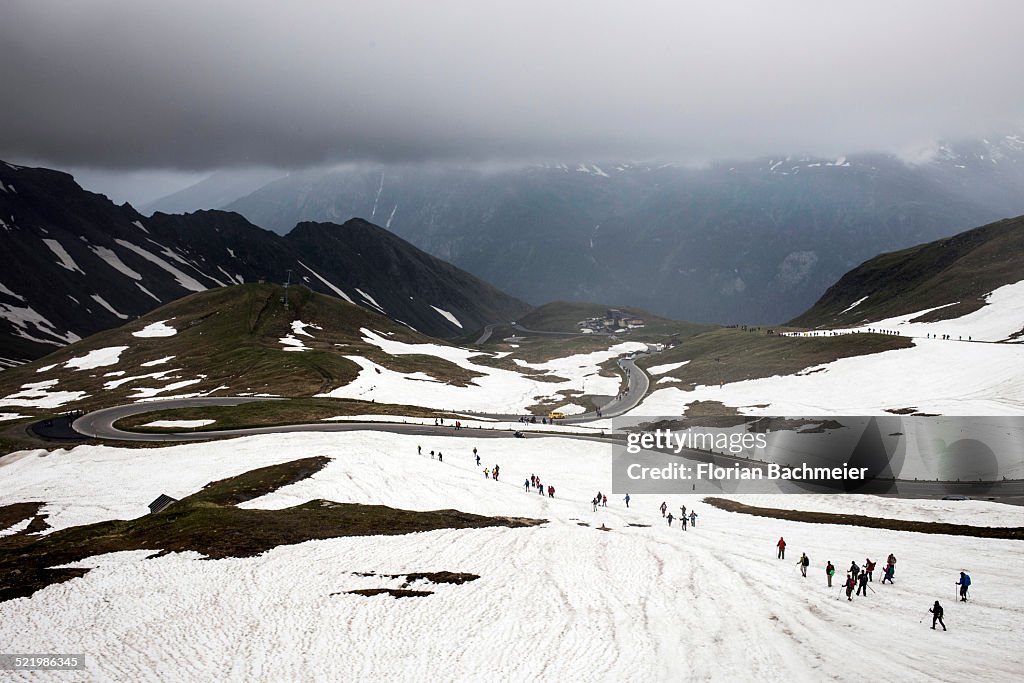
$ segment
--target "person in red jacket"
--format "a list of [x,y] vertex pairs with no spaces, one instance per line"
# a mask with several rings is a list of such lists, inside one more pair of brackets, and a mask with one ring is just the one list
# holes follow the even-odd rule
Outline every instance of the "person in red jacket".
[[855,579],[848,573],[844,584],[848,601],[852,601],[852,596],[856,583]]
[[780,538],[777,544],[778,552],[778,559],[785,559],[785,553],[786,543],[783,537]]
[[873,582],[873,572],[875,568],[876,563],[867,558],[865,560],[864,570],[867,574],[868,580],[869,581]]

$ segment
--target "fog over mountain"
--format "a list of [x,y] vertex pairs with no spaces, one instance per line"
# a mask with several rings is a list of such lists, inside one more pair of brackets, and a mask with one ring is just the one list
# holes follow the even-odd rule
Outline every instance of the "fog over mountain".
[[507,2],[361,3],[320,1],[291,6],[258,2],[13,2],[0,7],[0,81],[7,96],[0,115],[0,158],[70,171],[86,187],[151,213],[228,207],[262,226],[284,232],[300,220],[368,219],[533,303],[564,298],[614,301],[699,320],[770,322],[797,315],[843,272],[879,252],[943,236],[1023,210],[1019,140],[1024,120],[1024,46],[1018,38],[1024,4],[998,0],[974,3],[916,0],[901,3],[725,2],[707,6],[668,2]]
[[1018,37],[1024,6],[1007,0],[973,3],[926,0],[899,3],[727,2],[707,6],[662,1],[631,5],[611,1],[558,3],[445,0],[426,4],[310,2],[292,6],[258,2],[47,2],[15,0],[0,8],[0,37],[6,49],[0,75],[6,96],[0,119],[0,157],[64,168],[208,171],[221,168],[266,165],[295,169],[326,163],[370,161],[557,162],[573,159],[657,159],[689,162],[788,154],[841,155],[875,150],[920,155],[935,140],[991,134],[1024,115],[1024,94],[1019,87],[1024,50]]

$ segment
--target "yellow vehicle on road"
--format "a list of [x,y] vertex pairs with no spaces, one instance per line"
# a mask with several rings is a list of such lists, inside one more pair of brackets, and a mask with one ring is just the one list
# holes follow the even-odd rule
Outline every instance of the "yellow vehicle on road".
[[566,417],[565,413],[558,411],[551,411],[548,416],[549,420],[563,419]]

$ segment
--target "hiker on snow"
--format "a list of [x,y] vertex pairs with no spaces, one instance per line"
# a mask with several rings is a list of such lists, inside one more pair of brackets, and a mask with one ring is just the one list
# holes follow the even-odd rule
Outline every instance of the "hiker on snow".
[[933,623],[931,627],[934,631],[936,623],[940,624],[945,632],[947,630],[942,619],[944,611],[937,599],[932,606],[934,607],[928,610],[933,614]]
[[894,576],[896,560],[894,554],[890,553],[887,559],[887,569],[890,576],[890,582],[892,576]]
[[887,564],[884,571],[884,575],[882,581],[883,585],[887,580],[891,584],[893,584],[894,564]]
[[855,584],[855,580],[848,573],[844,584],[848,601],[852,601],[852,595],[854,590]]
[[970,577],[965,572],[961,571],[959,580],[956,584],[960,586],[960,600],[966,602],[968,590],[971,583]]
[[873,582],[873,572],[875,568],[876,563],[867,558],[865,560],[864,570],[866,573],[869,581]]
[[524,491],[529,492],[530,486],[530,481],[525,479],[524,484]]
[[835,568],[830,561],[828,561],[825,569],[827,578],[827,583],[828,587],[832,588],[832,578],[835,573]]
[[597,507],[597,501],[596,497],[592,499],[592,511],[596,513]]
[[685,531],[687,530],[687,517],[684,515],[680,517],[681,523],[681,528],[684,532]]
[[811,562],[806,554],[807,553],[802,553],[797,563],[800,567],[800,571],[802,576],[806,579],[807,573],[807,568]]
[[674,518],[671,512],[667,514],[668,525],[671,527]]
[[630,497],[631,496],[627,493],[624,498],[625,503],[627,508],[629,508]]
[[856,581],[860,572],[860,568],[858,566],[855,561],[852,561],[850,567],[848,571],[852,576],[855,581]]
[[548,485],[547,489],[549,498],[554,498],[555,490],[553,486],[549,485]]
[[696,523],[697,514],[696,512],[691,510],[690,515],[690,525],[694,527],[695,527]]
[[858,579],[858,588],[856,593],[859,597],[862,593],[865,598],[867,594],[868,585],[867,587],[868,580],[866,572],[860,572]]
[[783,537],[781,537],[777,543],[778,552],[777,559],[785,559],[785,551],[786,543]]
[[667,503],[663,502],[660,507],[661,512],[663,517],[667,516],[666,515],[667,507]]

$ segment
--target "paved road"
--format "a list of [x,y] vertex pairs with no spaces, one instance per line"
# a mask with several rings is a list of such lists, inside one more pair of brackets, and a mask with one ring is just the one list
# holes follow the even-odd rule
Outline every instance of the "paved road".
[[642,399],[647,392],[650,384],[649,376],[641,369],[635,365],[633,358],[625,358],[620,360],[618,364],[628,378],[627,385],[628,391],[619,397],[613,399],[602,407],[602,416],[606,418],[619,416],[633,409]]
[[[188,399],[172,399],[110,407],[89,413],[75,420],[73,426],[79,433],[89,437],[108,440],[167,442],[198,441],[258,434],[304,432],[336,432],[373,430],[405,434],[444,435],[478,438],[513,438],[512,430],[464,428],[457,430],[451,425],[441,426],[394,422],[327,422],[225,430],[164,433],[141,433],[124,431],[114,426],[117,421],[135,415],[160,410],[172,410],[202,406],[233,406],[248,402],[280,400],[269,398],[208,397]],[[569,438],[581,438],[612,444],[618,439],[609,436],[566,434],[551,432],[526,431],[523,435],[529,438],[544,436],[565,436]],[[514,422],[518,416],[504,416]],[[541,425],[534,425],[531,429],[537,429]]]
[[[269,433],[376,431],[400,434],[430,436],[450,436],[479,439],[514,438],[511,430],[465,428],[457,431],[451,426],[371,422],[333,422],[211,431],[143,434],[123,431],[113,426],[116,421],[137,414],[158,410],[167,410],[201,406],[230,406],[253,401],[271,401],[276,399],[242,398],[175,399],[112,407],[93,412],[78,418],[72,426],[82,434],[103,440],[145,442],[170,442],[201,441]],[[866,488],[856,492],[909,498],[937,498],[954,493],[976,498],[991,498],[1019,505],[1024,499],[1024,480],[998,482],[970,483],[901,481],[897,482],[877,481],[869,483]],[[712,462],[725,467],[735,463],[749,466],[755,463],[727,455],[685,450],[678,456],[692,463]],[[564,434],[526,431],[525,438],[537,438],[555,436],[614,445],[625,441],[622,435]],[[722,493],[720,486],[705,481],[698,492],[704,494]],[[800,487],[795,484],[784,487],[791,491],[801,491]]]
[[476,340],[475,345],[481,345],[487,342],[492,334],[494,329],[498,324],[489,324],[484,327],[482,335]]

